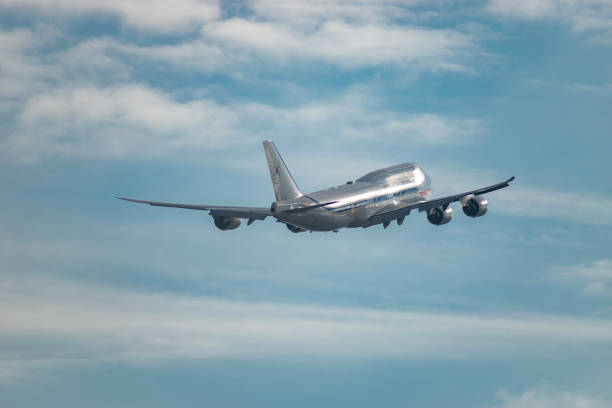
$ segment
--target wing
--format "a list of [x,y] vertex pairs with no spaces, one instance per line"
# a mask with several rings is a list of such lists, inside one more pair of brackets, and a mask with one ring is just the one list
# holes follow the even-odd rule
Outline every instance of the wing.
[[408,204],[402,207],[388,211],[381,212],[370,217],[370,221],[374,224],[387,222],[409,215],[411,211],[417,209],[420,211],[425,211],[437,207],[447,207],[451,202],[459,201],[465,197],[471,195],[481,195],[510,186],[509,185],[515,178],[514,176],[504,181],[490,186],[489,186],[454,195],[430,200],[426,200]]
[[116,197],[116,198],[127,201],[138,203],[148,204],[154,206],[181,208],[208,211],[211,216],[222,216],[240,218],[252,220],[264,220],[267,216],[271,216],[272,214],[269,208],[251,207],[214,206],[185,204],[140,200],[122,197]]

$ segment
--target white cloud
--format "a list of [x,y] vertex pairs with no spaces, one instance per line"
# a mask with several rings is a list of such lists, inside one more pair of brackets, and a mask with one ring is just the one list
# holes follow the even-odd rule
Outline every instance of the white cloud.
[[598,399],[579,391],[553,390],[548,390],[538,388],[529,390],[517,395],[513,395],[505,391],[499,393],[500,404],[494,405],[498,408],[593,408],[607,408],[612,407],[611,403]]
[[454,119],[432,114],[404,114],[382,111],[361,92],[350,92],[336,100],[311,103],[293,108],[285,108],[249,103],[223,105],[209,99],[199,99],[182,102],[162,92],[143,85],[125,85],[101,88],[92,86],[60,89],[30,97],[25,103],[16,123],[15,129],[1,144],[3,152],[18,161],[26,162],[49,156],[104,157],[171,155],[186,149],[216,150],[238,145],[247,141],[253,142],[277,135],[290,135],[294,138],[317,138],[324,140],[333,136],[335,141],[367,141],[380,138],[381,134],[399,144],[406,142],[436,145],[469,141],[480,133],[481,125],[477,119]]
[[487,10],[492,13],[498,15],[515,17],[519,18],[534,19],[553,17],[557,15],[561,1],[555,0],[532,1],[528,0],[491,0],[487,6]]
[[[226,357],[253,358],[288,357],[301,358],[315,356],[338,359],[401,357],[421,358],[429,356],[464,357],[479,355],[497,356],[519,352],[542,352],[564,346],[564,344],[607,347],[612,339],[612,324],[609,320],[536,315],[510,317],[415,311],[390,311],[362,308],[321,307],[271,303],[229,301],[213,298],[130,292],[115,288],[77,284],[69,282],[28,280],[17,283],[5,279],[0,290],[0,330],[6,338],[21,339],[18,344],[0,355],[5,370],[3,381],[9,381],[24,373],[7,371],[11,361],[21,359],[24,365],[56,364],[65,359],[67,363],[118,360],[129,363],[173,359]],[[44,338],[54,338],[54,343],[45,344]]]
[[311,62],[333,65],[348,69],[389,65],[401,67],[409,75],[426,70],[447,72],[474,73],[468,61],[479,52],[472,35],[455,31],[373,24],[355,25],[337,21],[326,22],[313,27],[301,28],[278,22],[262,22],[239,19],[232,19],[208,24],[204,28],[200,37],[184,40],[177,43],[158,43],[143,45],[121,42],[111,38],[97,38],[84,41],[65,51],[55,51],[51,54],[57,67],[91,80],[92,73],[96,73],[94,79],[103,80],[121,70],[131,75],[138,75],[134,67],[141,62],[163,64],[162,68],[171,68],[206,73],[222,73],[242,77],[245,68],[255,66],[257,70],[266,69],[277,70],[289,64]]
[[90,40],[86,40],[67,50],[58,54],[57,58],[65,67],[73,69],[76,73],[83,72],[91,74],[92,70],[98,68],[101,78],[105,78],[110,73],[120,68],[128,72],[130,76],[135,75],[133,65],[140,62],[155,64],[163,63],[167,67],[174,67],[183,70],[187,69],[204,73],[215,73],[230,68],[236,68],[240,63],[244,63],[246,59],[205,41],[201,38],[186,41],[175,44],[158,44],[143,46],[120,42],[111,38],[97,38]]
[[[315,138],[342,141],[368,141],[382,136],[396,143],[419,143],[426,146],[471,141],[482,133],[483,122],[475,118],[453,118],[426,112],[413,113],[385,111],[372,96],[374,92],[366,87],[355,87],[328,100],[315,100],[291,107],[281,107],[252,103],[235,103],[221,104],[210,98],[194,97],[194,93],[207,95],[207,90],[189,91],[181,99],[141,83],[134,84],[132,77],[138,76],[135,59],[155,60],[208,73],[245,64],[250,59],[237,51],[228,50],[200,39],[182,44],[144,46],[126,45],[109,38],[87,40],[68,49],[54,50],[46,55],[42,50],[53,43],[53,37],[45,27],[30,30],[0,32],[4,41],[0,50],[3,57],[0,64],[4,75],[0,81],[6,85],[0,89],[3,101],[0,108],[5,115],[5,131],[0,140],[3,155],[25,163],[47,156],[110,157],[129,155],[145,156],[171,154],[183,149],[217,149],[280,135],[291,135],[295,138]],[[345,25],[338,25],[342,30],[351,28]]]
[[571,83],[555,83],[551,81],[537,78],[524,78],[523,81],[526,85],[536,87],[541,87],[556,86],[564,88],[570,91],[577,92],[586,93],[595,95],[610,96],[612,95],[612,83],[606,84]]
[[[519,176],[511,183],[510,187],[494,192],[488,196],[490,210],[520,217],[567,220],[599,225],[612,223],[612,197],[590,192],[570,192],[553,190],[542,187],[535,187],[526,179]],[[496,173],[485,170],[462,167],[449,167],[446,165],[426,167],[425,171],[432,177],[435,196],[447,195],[482,187],[499,182],[513,175],[509,173],[503,174]]]
[[569,277],[577,277],[589,279],[612,279],[612,259],[600,259],[587,264],[575,265],[564,269],[563,275]]
[[100,2],[73,0],[0,0],[0,8],[14,9],[51,16],[59,16],[102,15],[106,14],[119,17],[125,25],[142,31],[168,33],[181,33],[191,30],[204,23],[220,17],[220,9],[217,0],[182,0],[179,5],[162,0],[108,0]]
[[257,17],[279,21],[290,21],[297,24],[311,24],[326,19],[366,22],[405,18],[412,15],[410,8],[423,4],[424,0],[386,0],[373,2],[366,0],[319,0],[306,2],[298,0],[286,0],[282,2],[271,0],[253,0],[248,3]]
[[543,218],[563,219],[596,224],[612,224],[612,198],[594,193],[577,193],[549,190],[525,186],[521,186],[521,180],[517,180],[509,190],[499,192],[495,200],[495,204],[500,210],[513,215]]
[[[21,9],[54,16],[109,15],[119,16],[126,25],[140,30],[174,34],[201,28],[202,37],[176,44],[140,46],[114,43],[114,49],[131,56],[133,50],[137,56],[162,59],[170,64],[204,70],[208,72],[225,68],[233,63],[238,63],[242,66],[251,66],[264,59],[272,59],[274,63],[312,60],[351,69],[384,65],[400,66],[404,69],[475,73],[468,60],[482,53],[477,44],[477,36],[468,31],[410,26],[404,22],[400,24],[393,21],[406,12],[407,4],[403,2],[363,2],[355,3],[327,1],[317,5],[293,2],[280,3],[256,2],[252,4],[255,15],[250,18],[222,19],[217,2],[192,0],[181,2],[181,7],[173,7],[163,0],[147,1],[129,1],[85,2],[74,0],[0,0],[0,8]],[[98,38],[89,46],[100,45]],[[421,10],[418,15],[427,14]]]
[[19,106],[19,101],[23,96],[28,94],[34,89],[41,86],[48,80],[56,75],[57,71],[56,67],[50,65],[37,56],[37,51],[44,46],[54,42],[58,34],[54,29],[40,26],[32,30],[19,29],[6,31],[0,30],[0,113],[11,112]]
[[497,16],[535,21],[540,20],[555,20],[570,26],[573,32],[586,35],[592,41],[603,44],[612,45],[612,3],[608,0],[540,0],[536,1],[526,0],[492,0],[486,7],[487,11]]
[[226,47],[239,49],[253,53],[259,57],[271,56],[280,61],[291,59],[306,60],[313,59],[348,68],[375,66],[383,64],[396,64],[417,69],[471,71],[471,69],[463,66],[462,61],[467,56],[472,56],[477,50],[474,39],[470,35],[449,29],[431,29],[370,23],[364,24],[351,24],[341,21],[324,21],[318,26],[302,28],[277,22],[259,22],[242,19],[231,19],[207,24],[203,30],[203,35],[207,38],[222,42]]
[[472,142],[482,135],[484,128],[483,122],[475,118],[464,118],[448,117],[431,113],[413,113],[388,111],[381,108],[377,100],[372,99],[370,90],[358,87],[349,91],[335,99],[324,101],[314,101],[295,108],[276,111],[271,118],[277,125],[280,133],[294,133],[293,129],[300,129],[311,137],[317,137],[322,140],[334,138],[336,142],[349,141],[353,142],[366,141],[385,141],[400,146],[404,144],[430,146]]
[[572,282],[580,282],[583,286],[581,291],[584,295],[595,296],[603,296],[612,295],[612,259],[601,259],[590,262],[556,269],[556,276]]
[[[3,143],[3,150],[15,159],[26,162],[47,156],[114,157],[128,154],[159,155],[185,148],[203,148],[214,149],[223,147],[236,116],[230,109],[224,109],[208,99],[182,103],[178,102],[164,94],[142,85],[127,85],[107,88],[91,87],[56,90],[29,98],[19,116],[16,129]],[[240,136],[234,133],[232,140],[237,143]]]
[[571,90],[588,93],[599,95],[605,95],[612,96],[612,83],[605,85],[598,85],[579,83],[574,83],[567,86]]

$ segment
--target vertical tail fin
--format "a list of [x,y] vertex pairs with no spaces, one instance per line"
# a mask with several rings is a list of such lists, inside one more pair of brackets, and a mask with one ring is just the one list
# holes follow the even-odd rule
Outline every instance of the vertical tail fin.
[[265,140],[263,144],[269,168],[271,178],[276,198],[277,201],[297,198],[303,195],[296,184],[288,169],[274,144],[271,140]]

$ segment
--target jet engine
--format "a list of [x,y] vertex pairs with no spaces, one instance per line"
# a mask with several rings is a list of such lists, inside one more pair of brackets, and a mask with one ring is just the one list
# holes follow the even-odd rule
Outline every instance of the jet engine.
[[302,228],[295,226],[291,224],[286,224],[287,227],[291,232],[296,233],[305,232],[306,230]]
[[441,207],[435,207],[427,210],[427,218],[430,223],[436,225],[442,225],[447,223],[451,221],[453,211],[451,207],[446,207],[445,209]]
[[232,230],[238,228],[241,224],[241,220],[238,218],[223,216],[213,216],[214,224],[221,230]]
[[488,201],[484,198],[476,196],[467,196],[462,202],[462,208],[465,215],[472,217],[479,217],[483,215],[487,212],[488,205]]

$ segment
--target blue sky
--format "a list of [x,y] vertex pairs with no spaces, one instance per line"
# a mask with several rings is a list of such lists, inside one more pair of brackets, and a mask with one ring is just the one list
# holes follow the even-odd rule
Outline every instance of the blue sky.
[[[74,0],[0,0],[0,186],[3,190],[0,223],[0,405],[17,407],[306,406],[612,407],[612,163],[612,4],[606,0],[379,1],[180,1],[109,1],[98,4]],[[218,231],[206,213],[133,205],[113,199],[114,194],[157,200],[224,205],[267,206],[274,200],[260,141],[273,138],[302,190],[311,191],[356,178],[376,168],[416,160],[434,180],[434,195],[450,194],[516,176],[512,187],[489,195],[489,214],[473,220],[460,213],[444,227],[431,226],[422,214],[412,214],[402,226],[297,235],[269,220],[228,232]]]

